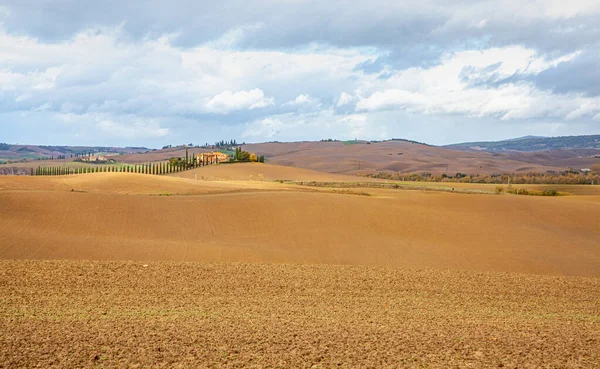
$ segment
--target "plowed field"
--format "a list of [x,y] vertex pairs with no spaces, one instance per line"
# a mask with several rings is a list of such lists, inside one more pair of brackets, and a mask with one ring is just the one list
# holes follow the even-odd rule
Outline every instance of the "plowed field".
[[255,367],[308,368],[315,367],[380,368],[384,367],[444,368],[449,367],[600,368],[600,285],[597,279],[421,269],[405,269],[359,266],[264,264],[240,264],[97,262],[1,261],[0,266],[0,367]]
[[[194,177],[184,178],[116,173],[104,173],[59,177],[0,177],[0,367],[417,367],[561,367],[600,368],[600,200],[596,187],[560,187],[571,196],[546,197],[461,193],[435,188],[424,191],[363,186],[313,187],[274,182],[267,179],[290,179],[304,181],[343,181],[344,176],[321,177],[310,170],[293,172],[275,167],[225,165],[211,168],[210,180]],[[489,192],[489,186],[457,185],[464,192]],[[264,171],[265,181],[239,180],[254,174],[257,169]]]

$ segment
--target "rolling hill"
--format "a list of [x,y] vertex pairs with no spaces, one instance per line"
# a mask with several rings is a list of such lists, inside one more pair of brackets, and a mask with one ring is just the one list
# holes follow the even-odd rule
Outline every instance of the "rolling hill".
[[543,137],[531,136],[527,136],[518,138],[499,141],[481,142],[470,142],[453,144],[444,146],[445,147],[460,150],[470,150],[496,152],[510,151],[533,152],[555,150],[586,149],[595,149],[600,150],[600,135],[584,135],[582,136]]
[[[361,175],[382,172],[395,172],[404,173],[427,172],[437,175],[444,173],[451,175],[457,172],[471,174],[486,174],[516,172],[533,172],[562,171],[572,168],[578,170],[600,164],[600,149],[564,149],[527,152],[517,151],[489,151],[464,147],[438,147],[411,141],[395,140],[382,141],[362,141],[288,142],[282,143],[278,142],[251,144],[244,145],[243,149],[266,157],[268,163],[275,165],[308,169],[316,171],[349,175]],[[114,157],[119,163],[134,164],[163,161],[173,157],[185,157],[186,148],[190,154],[205,152],[211,150],[195,147],[178,146],[159,150],[141,151],[135,148]],[[58,160],[38,160],[0,165],[0,174],[29,174],[32,168],[40,166],[65,166],[79,167],[82,163],[73,163],[71,157]],[[527,142],[540,138],[524,138],[507,142]]]
[[[0,259],[64,259],[270,262],[325,264],[362,264],[419,268],[444,268],[567,275],[600,276],[600,224],[596,216],[600,211],[598,195],[570,196],[554,198],[482,195],[385,189],[338,190],[259,181],[212,181],[123,173],[98,173],[65,177],[0,177]],[[247,175],[248,165],[223,165],[231,177]],[[295,177],[310,179],[306,171],[299,170]]]
[[4,162],[28,160],[57,158],[62,156],[69,158],[78,154],[84,154],[91,153],[103,155],[141,153],[150,151],[150,149],[142,147],[127,147],[123,148],[117,147],[74,146],[60,146],[38,145],[16,145],[4,143],[0,143],[0,164]]
[[265,156],[270,164],[304,168],[332,173],[349,174],[360,174],[386,171],[406,173],[417,172],[429,172],[434,174],[453,173],[485,174],[513,172],[544,172],[549,170],[560,171],[573,167],[584,168],[600,163],[599,158],[592,158],[594,152],[600,154],[600,150],[587,151],[583,150],[557,150],[544,152],[542,156],[537,153],[504,153],[456,150],[451,148],[433,146],[398,140],[391,140],[379,142],[365,142],[349,145],[342,142],[308,142],[245,144],[244,149]]
[[346,182],[351,176],[266,164],[229,164],[201,168],[169,177],[127,173],[98,173],[56,177],[0,176],[0,367],[417,367],[598,367],[598,320],[600,263],[600,186],[564,186],[565,190],[577,189],[571,196],[538,197],[473,193],[493,189],[494,185],[437,183],[430,186],[454,186],[471,192],[359,187],[309,187],[296,184],[251,180],[260,174],[269,179]]

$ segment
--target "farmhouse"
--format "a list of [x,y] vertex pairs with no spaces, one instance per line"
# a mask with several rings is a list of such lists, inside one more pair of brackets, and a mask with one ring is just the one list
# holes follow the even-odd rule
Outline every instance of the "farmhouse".
[[227,154],[219,152],[212,152],[208,153],[201,153],[196,155],[196,162],[198,163],[207,164],[214,163],[218,163],[230,161],[231,157]]
[[114,163],[117,161],[104,156],[83,156],[75,159],[74,161],[92,163]]

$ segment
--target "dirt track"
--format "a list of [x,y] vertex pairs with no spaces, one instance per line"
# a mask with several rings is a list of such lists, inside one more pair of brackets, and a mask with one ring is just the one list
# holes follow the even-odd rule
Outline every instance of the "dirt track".
[[167,263],[90,262],[0,261],[0,367],[77,367],[81,366],[120,367],[140,365],[146,367],[413,367],[417,368],[474,367],[561,367],[600,368],[600,283],[596,278],[555,277],[511,274],[404,269],[358,266]]

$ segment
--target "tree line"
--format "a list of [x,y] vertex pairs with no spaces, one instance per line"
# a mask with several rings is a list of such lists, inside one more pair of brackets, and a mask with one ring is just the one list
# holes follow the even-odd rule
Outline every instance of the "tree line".
[[158,175],[180,172],[189,169],[182,165],[162,162],[164,163],[134,164],[136,165],[107,166],[81,167],[78,168],[64,167],[39,167],[35,169],[31,168],[31,175],[36,176],[72,175],[77,174],[114,172],[135,173],[143,174]]
[[475,183],[500,184],[593,184],[600,184],[600,165],[595,165],[588,171],[575,170],[571,169],[563,171],[505,173],[499,174],[471,174],[457,173],[454,175],[440,174],[442,175],[433,175],[427,172],[415,173],[381,172],[365,175],[368,177],[399,181],[446,182]]
[[258,154],[247,152],[249,151],[245,151],[240,147],[236,147],[235,149],[233,161],[244,162],[259,162],[264,163],[265,159],[263,155],[259,156],[256,155]]
[[149,163],[128,165],[112,166],[101,165],[90,167],[86,167],[72,168],[64,166],[60,167],[39,167],[35,169],[31,168],[31,176],[67,175],[93,173],[112,172],[137,173],[142,174],[158,175],[174,173],[196,168],[207,164],[196,161],[194,155],[190,156],[186,148],[186,155],[185,159],[181,158],[171,158],[169,162]]

